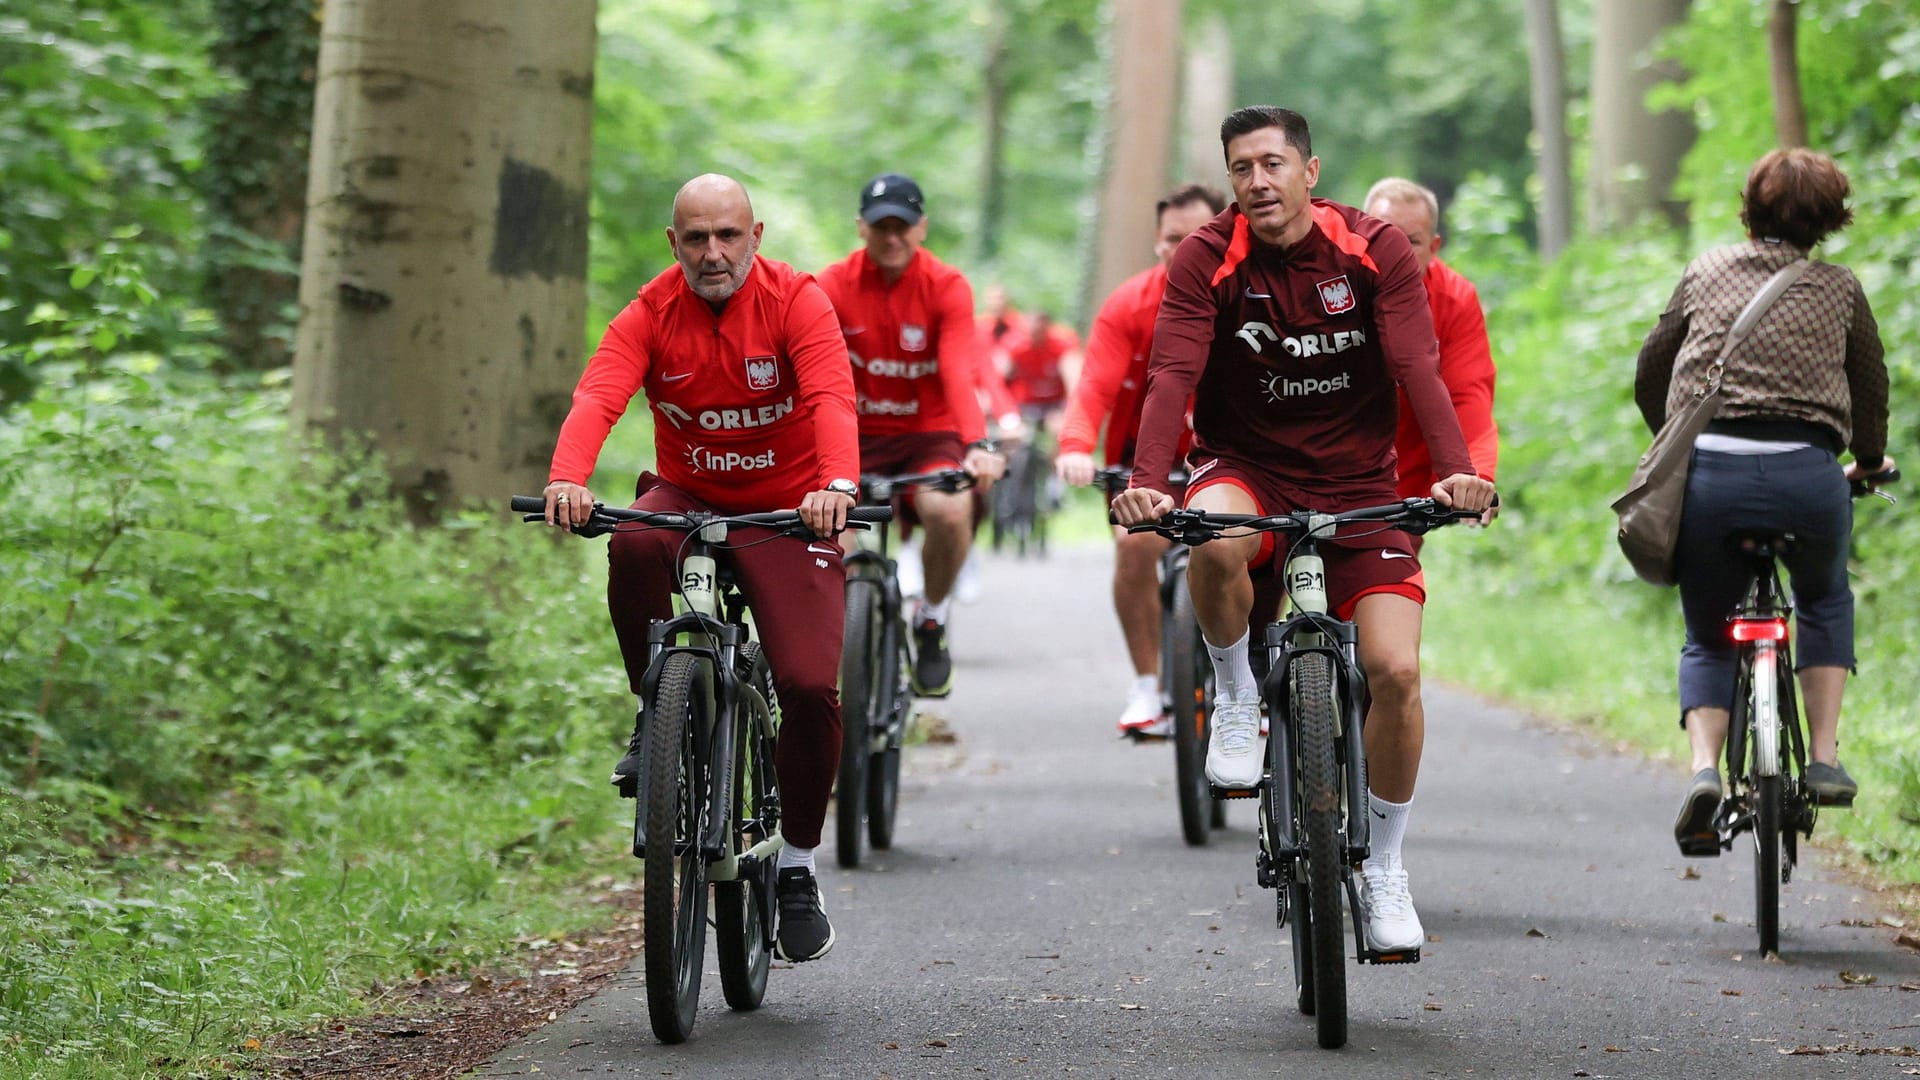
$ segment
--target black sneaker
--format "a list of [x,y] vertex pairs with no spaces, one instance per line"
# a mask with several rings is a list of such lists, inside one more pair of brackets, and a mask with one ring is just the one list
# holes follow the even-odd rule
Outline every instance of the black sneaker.
[[913,690],[917,696],[935,698],[949,696],[951,689],[952,665],[947,646],[945,625],[929,619],[923,619],[914,626],[915,658],[911,682]]
[[775,953],[782,960],[795,963],[818,959],[830,951],[835,939],[833,928],[822,908],[816,878],[807,868],[795,866],[778,870],[775,889],[778,912]]
[[1806,786],[1813,795],[1817,806],[1851,807],[1857,794],[1857,784],[1837,760],[1831,765],[1817,761],[1809,762],[1805,776]]
[[641,765],[641,749],[643,737],[642,714],[636,713],[634,728],[625,756],[616,764],[609,782],[618,789],[619,796],[623,798],[636,798],[638,775]]
[[1715,857],[1721,853],[1721,841],[1713,822],[1723,796],[1721,779],[1716,769],[1708,768],[1699,771],[1693,779],[1674,826],[1674,833],[1681,855],[1691,857]]

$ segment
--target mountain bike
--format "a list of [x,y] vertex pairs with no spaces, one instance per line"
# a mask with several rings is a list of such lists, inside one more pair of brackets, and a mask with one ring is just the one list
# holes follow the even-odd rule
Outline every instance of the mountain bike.
[[1329,615],[1323,560],[1316,548],[1341,526],[1395,528],[1418,534],[1455,520],[1478,520],[1480,513],[1447,509],[1432,499],[1416,499],[1333,514],[1304,511],[1260,516],[1175,509],[1156,523],[1134,526],[1131,531],[1155,531],[1187,546],[1251,532],[1275,532],[1291,538],[1281,580],[1292,614],[1266,627],[1263,640],[1270,668],[1262,681],[1262,700],[1271,729],[1261,782],[1254,789],[1211,789],[1215,798],[1259,798],[1257,882],[1276,890],[1276,924],[1291,925],[1297,1007],[1314,1018],[1319,1045],[1330,1050],[1346,1044],[1348,1026],[1341,905],[1343,892],[1353,919],[1355,957],[1361,964],[1417,963],[1419,948],[1389,953],[1370,949],[1353,871],[1369,854],[1366,767],[1361,729],[1368,692],[1358,658],[1355,624]]
[[[1737,674],[1725,751],[1728,780],[1726,794],[1713,819],[1714,835],[1693,838],[1686,855],[1714,854],[1731,848],[1737,834],[1751,831],[1754,845],[1756,923],[1762,955],[1779,953],[1779,887],[1789,882],[1797,861],[1799,836],[1812,836],[1820,804],[1806,784],[1806,735],[1798,704],[1788,620],[1792,612],[1781,585],[1778,559],[1794,550],[1795,536],[1779,531],[1747,530],[1728,534],[1729,556],[1746,564],[1750,580],[1745,596],[1727,619],[1729,634],[1737,648]],[[1898,470],[1890,470],[1852,485],[1855,499],[1871,493],[1893,502],[1895,498],[1876,487],[1899,480]]]
[[[1161,627],[1160,668],[1164,711],[1169,721],[1170,737],[1132,732],[1128,736],[1142,742],[1167,739],[1173,743],[1177,802],[1183,838],[1189,846],[1206,846],[1212,831],[1226,825],[1226,802],[1213,797],[1203,768],[1210,732],[1215,673],[1194,613],[1186,576],[1191,547],[1175,543],[1159,557]],[[1109,502],[1129,485],[1131,467],[1110,464],[1095,474]],[[1182,489],[1187,479],[1184,470],[1176,470],[1169,482]]]
[[[846,609],[840,683],[844,731],[836,791],[836,854],[839,865],[852,869],[861,863],[863,837],[876,851],[890,849],[896,821],[901,748],[911,722],[914,697],[910,685],[911,662],[908,628],[896,561],[889,554],[889,531],[882,525],[856,535],[856,544],[847,556]],[[862,476],[860,486],[862,506],[889,507],[895,495],[919,486],[952,493],[972,487],[972,477],[962,470],[950,469],[903,476]]]
[[[595,504],[587,523],[572,530],[587,537],[631,529],[665,528],[687,533],[679,558],[680,614],[650,625],[650,659],[642,683],[633,854],[643,861],[644,968],[649,1018],[656,1037],[666,1044],[685,1042],[695,1022],[705,950],[708,886],[712,885],[716,953],[724,999],[735,1011],[755,1010],[763,1000],[772,955],[780,807],[775,761],[778,722],[772,675],[748,621],[748,609],[730,568],[716,558],[733,528],[756,527],[757,540],[769,534],[813,537],[796,511],[744,514],[650,512]],[[510,505],[530,522],[544,522],[545,500],[537,496],[514,496]],[[890,508],[856,508],[848,514],[850,529],[890,520]]]
[[1010,446],[1006,474],[991,491],[991,548],[998,553],[1010,541],[1019,556],[1047,554],[1047,519],[1060,507],[1062,491],[1053,473],[1053,450],[1042,412],[1031,413],[1028,436]]

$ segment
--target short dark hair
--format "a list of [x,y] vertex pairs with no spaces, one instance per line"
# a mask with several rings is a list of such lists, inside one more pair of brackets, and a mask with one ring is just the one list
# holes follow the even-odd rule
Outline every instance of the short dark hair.
[[1301,156],[1303,160],[1312,156],[1309,126],[1305,117],[1297,112],[1275,106],[1249,106],[1231,112],[1222,123],[1220,131],[1223,153],[1232,140],[1262,128],[1275,127],[1282,129],[1286,140]]
[[1832,158],[1816,151],[1797,147],[1769,151],[1751,168],[1742,197],[1741,221],[1755,238],[1776,238],[1802,248],[1809,248],[1852,222],[1852,210],[1844,203],[1851,190],[1847,177]]
[[1155,221],[1159,221],[1169,209],[1186,206],[1195,203],[1205,203],[1216,214],[1224,210],[1226,203],[1224,195],[1215,188],[1204,184],[1192,183],[1174,189],[1157,202],[1155,210]]

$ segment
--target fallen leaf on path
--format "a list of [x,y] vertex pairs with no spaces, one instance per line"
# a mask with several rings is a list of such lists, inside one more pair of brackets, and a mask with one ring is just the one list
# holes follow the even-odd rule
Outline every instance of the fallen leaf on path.
[[1685,867],[1679,876],[1679,880],[1699,880],[1701,876],[1696,868],[1690,865]]
[[947,1041],[940,1039],[933,1039],[927,1041],[924,1045],[931,1048],[945,1048],[949,1045]]
[[1870,973],[1859,973],[1849,970],[1843,970],[1838,973],[1839,977],[1843,982],[1854,985],[1871,985],[1877,982],[1877,976]]
[[1723,989],[1719,992],[1724,996],[1735,997],[1743,996],[1743,992],[1735,989]]
[[1424,1011],[1442,1011],[1443,1007],[1440,1002],[1428,1001],[1423,1003],[1422,1007]]
[[1530,927],[1526,932],[1525,936],[1533,938],[1546,938],[1548,935],[1536,927]]

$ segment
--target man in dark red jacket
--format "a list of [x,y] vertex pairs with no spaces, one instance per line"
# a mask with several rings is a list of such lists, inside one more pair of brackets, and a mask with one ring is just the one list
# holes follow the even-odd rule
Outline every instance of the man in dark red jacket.
[[[1478,511],[1492,505],[1493,485],[1476,474],[1438,368],[1432,320],[1411,246],[1402,230],[1348,207],[1310,197],[1319,172],[1305,118],[1289,110],[1255,106],[1229,114],[1220,131],[1236,204],[1186,239],[1175,254],[1157,322],[1131,488],[1113,501],[1120,525],[1155,521],[1175,506],[1167,482],[1192,394],[1194,447],[1186,505],[1210,512],[1256,514],[1308,508],[1332,512],[1394,500],[1397,388],[1403,388],[1441,477],[1431,491],[1443,504]],[[1405,533],[1387,530],[1322,544],[1328,595],[1335,613],[1354,619],[1372,696],[1365,732],[1373,823],[1363,896],[1369,945],[1382,953],[1418,949],[1424,939],[1399,856],[1424,736],[1418,653],[1424,593],[1417,559]],[[1260,780],[1259,689],[1247,656],[1254,591],[1249,569],[1284,557],[1266,533],[1195,547],[1188,573],[1195,609],[1215,667],[1217,690],[1206,773],[1220,787],[1252,788]]]

